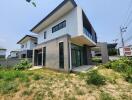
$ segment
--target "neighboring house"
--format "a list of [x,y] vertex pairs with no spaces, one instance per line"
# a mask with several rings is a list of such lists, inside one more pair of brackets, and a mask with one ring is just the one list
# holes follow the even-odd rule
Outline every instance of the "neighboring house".
[[19,44],[20,44],[21,48],[19,54],[19,58],[32,58],[32,52],[34,47],[36,47],[37,43],[37,37],[31,35],[27,35],[25,36],[18,42],[16,43]]
[[0,48],[0,59],[5,59],[6,57],[6,49],[2,48]]
[[9,56],[7,57],[10,58],[19,58],[19,51],[11,51]]
[[131,45],[129,46],[125,46],[124,48],[122,47],[119,48],[119,52],[120,56],[132,56],[132,46]]
[[33,28],[32,27],[31,32],[38,34],[38,44],[33,50],[33,62],[34,66],[43,66],[47,68],[64,71],[70,71],[74,68],[80,66],[86,65],[90,65],[91,63],[91,47],[92,47],[96,46],[97,40],[96,32],[95,31],[92,26],[83,10],[78,6],[77,5],[74,0],[64,0],[63,2],[48,15]]

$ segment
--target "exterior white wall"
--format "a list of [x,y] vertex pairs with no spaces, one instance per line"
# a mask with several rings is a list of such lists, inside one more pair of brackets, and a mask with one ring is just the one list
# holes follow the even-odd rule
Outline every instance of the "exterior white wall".
[[0,56],[2,56],[6,55],[6,50],[0,50]]
[[[82,15],[82,9],[78,7],[74,8],[71,12],[68,13],[57,21],[55,22],[54,23],[43,30],[38,34],[38,44],[43,43],[41,42],[45,42],[47,41],[63,35],[66,34],[68,34],[72,36],[70,37],[74,37],[78,35],[83,32],[83,28]],[[53,33],[52,32],[52,27],[53,27],[60,23],[64,21],[65,19],[66,21],[66,27]],[[44,33],[46,30],[47,34],[46,39],[44,39]]]
[[33,40],[30,40],[26,41],[22,44],[20,45],[24,45],[24,47],[20,49],[23,50],[31,50],[36,46],[35,42],[37,42]]
[[77,7],[77,30],[78,28],[77,33],[80,35],[84,34],[83,33],[83,20],[82,9],[79,7]]
[[124,53],[123,48],[119,48],[119,50],[120,56],[124,56]]

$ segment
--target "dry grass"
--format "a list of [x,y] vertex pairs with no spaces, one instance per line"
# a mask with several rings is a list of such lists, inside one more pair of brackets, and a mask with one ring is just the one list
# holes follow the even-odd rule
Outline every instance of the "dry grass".
[[[80,78],[80,74],[70,74],[52,71],[47,69],[39,69],[41,70],[28,71],[24,71],[21,73],[25,73],[23,74],[28,75],[28,81],[20,81],[18,77],[14,80],[12,80],[12,82],[16,82],[18,84],[17,91],[4,94],[0,93],[0,100],[102,100],[100,99],[106,100],[103,98],[101,98],[102,96],[107,98],[109,96],[108,95],[113,99],[127,100],[131,100],[132,98],[132,84],[125,82],[122,78],[120,74],[108,69],[99,69],[99,73],[100,73],[105,76],[106,76],[107,80],[107,84],[103,86],[99,87],[92,85],[87,85],[85,81],[81,76]],[[0,81],[4,81],[2,80],[0,80]],[[105,94],[106,92],[107,94],[107,95]]]

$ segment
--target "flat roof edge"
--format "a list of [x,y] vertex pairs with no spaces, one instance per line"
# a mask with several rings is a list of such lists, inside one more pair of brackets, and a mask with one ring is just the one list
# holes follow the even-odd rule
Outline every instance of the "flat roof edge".
[[22,39],[17,42],[18,45],[23,39],[25,39],[27,37],[36,38],[36,39],[38,38],[30,35],[25,35]]
[[70,1],[74,6],[75,8],[77,6],[76,2],[73,0],[65,0],[60,4],[52,11],[43,19],[29,31],[33,32],[32,31],[34,30],[47,19],[51,16],[63,6],[68,2]]

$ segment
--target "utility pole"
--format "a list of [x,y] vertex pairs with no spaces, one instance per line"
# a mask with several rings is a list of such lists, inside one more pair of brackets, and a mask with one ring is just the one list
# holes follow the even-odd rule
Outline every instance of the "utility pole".
[[128,27],[120,27],[121,40],[122,43],[123,53],[125,56],[124,51],[124,46],[125,46],[124,42],[123,33],[125,33],[127,28]]

